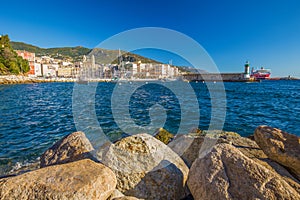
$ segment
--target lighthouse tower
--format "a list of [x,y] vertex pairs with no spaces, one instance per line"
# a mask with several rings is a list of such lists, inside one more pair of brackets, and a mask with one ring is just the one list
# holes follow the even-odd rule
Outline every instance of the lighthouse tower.
[[246,61],[244,71],[244,77],[245,79],[249,79],[250,77],[250,65],[249,61]]

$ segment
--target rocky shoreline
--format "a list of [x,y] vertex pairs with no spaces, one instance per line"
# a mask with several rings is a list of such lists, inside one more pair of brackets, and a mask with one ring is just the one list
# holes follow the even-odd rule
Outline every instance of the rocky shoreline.
[[[203,131],[196,129],[185,135],[172,135],[161,128],[154,136],[143,133],[124,138],[114,143],[106,143],[99,149],[95,150],[83,132],[76,132],[66,136],[56,143],[41,156],[39,169],[18,175],[0,179],[0,199],[82,199],[113,200],[122,199],[126,200],[143,199],[194,199],[198,200],[233,199],[300,199],[300,138],[275,128],[260,125],[255,131],[253,137],[246,138],[232,132],[216,131]],[[208,151],[201,151],[206,144],[212,145]]]
[[[59,77],[61,78],[56,77],[52,78],[38,77],[29,76],[19,75],[0,75],[0,85],[15,84],[23,84],[42,83],[61,82],[75,82],[79,81],[75,78],[67,78]],[[93,80],[89,80],[89,82],[114,82],[114,80],[110,79],[91,79]],[[271,80],[300,80],[300,79],[292,78],[288,79],[284,78],[276,78],[272,79],[268,79]],[[143,80],[145,81],[154,80],[156,79],[138,79],[130,81],[139,81]],[[232,81],[235,82],[241,82],[239,81]],[[241,81],[244,82],[246,81]]]
[[38,77],[34,77],[18,75],[7,75],[5,76],[0,76],[0,84],[20,84],[37,83],[41,83],[58,82],[74,82],[77,80],[73,78],[50,78]]

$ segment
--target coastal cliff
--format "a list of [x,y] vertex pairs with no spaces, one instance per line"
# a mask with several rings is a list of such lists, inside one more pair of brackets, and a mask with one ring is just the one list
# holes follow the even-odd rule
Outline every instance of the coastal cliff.
[[[178,135],[173,138],[167,131],[160,130],[158,138],[144,133],[126,137],[114,143],[107,143],[98,150],[94,150],[83,132],[75,132],[63,138],[47,150],[41,158],[41,168],[21,175],[0,179],[0,199],[31,199],[35,197],[41,199],[183,199],[209,199],[300,199],[300,186],[298,165],[300,150],[300,138],[296,136],[268,126],[260,126],[255,130],[254,137],[245,138],[233,132],[215,131],[204,131],[196,129],[185,135]],[[210,150],[199,155],[201,148],[208,141],[212,142]],[[172,139],[162,142],[157,139],[164,138],[163,134]]]

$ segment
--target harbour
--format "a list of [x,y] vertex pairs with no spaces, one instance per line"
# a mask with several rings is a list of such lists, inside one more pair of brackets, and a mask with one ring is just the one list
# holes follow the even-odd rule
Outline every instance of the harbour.
[[238,73],[237,72],[233,73],[221,73],[223,72],[217,73],[191,73],[183,74],[183,79],[189,81],[196,82],[248,82],[260,82],[261,80],[265,80],[269,79],[271,74],[269,70],[264,70],[263,68],[260,70],[254,70],[254,67],[250,73],[250,64],[247,60],[244,66],[244,72]]
[[271,199],[300,200],[300,37],[300,1],[216,1],[53,1],[3,1],[0,16],[0,157],[0,200],[18,199],[79,200],[216,200]]

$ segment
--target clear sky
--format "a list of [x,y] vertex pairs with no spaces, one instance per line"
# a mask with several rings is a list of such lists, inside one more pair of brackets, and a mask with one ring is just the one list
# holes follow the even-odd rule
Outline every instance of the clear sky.
[[[162,27],[172,29],[183,33],[193,38],[203,46],[213,59],[221,72],[238,72],[243,71],[244,61],[249,60],[252,66],[257,68],[263,66],[272,70],[272,77],[289,75],[300,77],[300,0],[294,0],[187,0],[183,1],[173,0],[133,0],[129,1],[115,0],[87,0],[69,1],[61,0],[41,1],[19,0],[12,1],[6,0],[1,2],[0,21],[0,34],[8,34],[13,41],[19,41],[43,47],[82,46],[93,48],[102,41],[115,34],[129,29],[141,27]],[[169,61],[168,54],[156,54],[152,52],[151,56],[165,62]],[[144,52],[146,56],[151,54]]]

